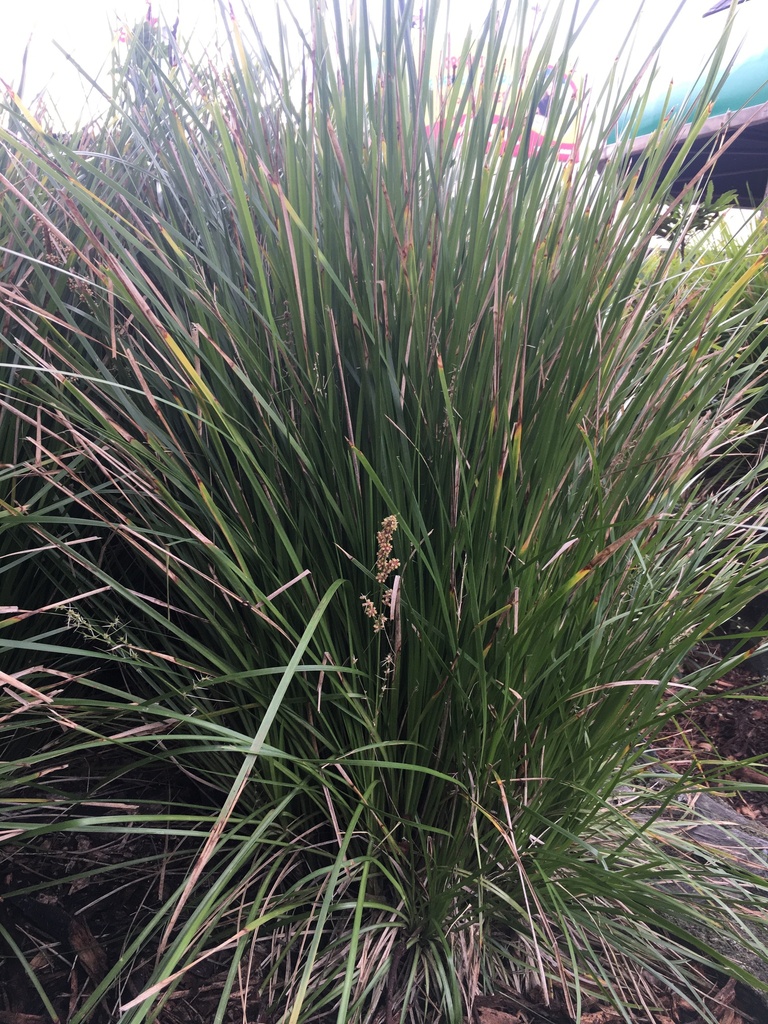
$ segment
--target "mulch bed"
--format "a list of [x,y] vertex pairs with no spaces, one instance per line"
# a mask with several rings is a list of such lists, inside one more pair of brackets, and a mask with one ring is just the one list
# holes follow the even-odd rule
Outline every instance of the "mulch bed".
[[[28,971],[9,950],[0,931],[0,1024],[66,1024],[116,962],[128,935],[135,937],[182,879],[175,876],[177,859],[163,835],[52,831],[29,845],[10,841],[0,847],[0,927],[25,953]],[[175,792],[169,792],[168,776],[158,777],[151,767],[122,773],[116,751],[106,753],[102,763],[71,764],[58,790],[79,789],[85,779],[94,779],[93,799],[82,803],[80,813],[93,818],[114,813],[158,813],[168,802],[198,795],[184,792],[185,779],[174,780]],[[213,957],[189,971],[162,1011],[161,1024],[211,1024],[227,972],[227,963]],[[139,963],[120,994],[123,1003],[141,992],[153,966],[148,956],[147,963]],[[88,1018],[94,1024],[109,1024],[117,1018],[103,1002]],[[34,974],[51,1005],[46,1007],[29,975]],[[233,1010],[224,1023],[243,1021]],[[199,848],[199,840],[194,840],[189,857]]]
[[732,769],[731,779],[756,787],[750,791],[743,791],[731,798],[734,808],[749,819],[768,823],[768,713],[768,681],[756,675],[748,667],[737,669],[726,675],[711,688],[707,700],[681,716],[664,731],[664,745],[655,745],[659,756],[679,772],[701,765],[702,778],[706,775],[706,767],[715,752],[722,758],[738,762],[756,758],[755,764]]

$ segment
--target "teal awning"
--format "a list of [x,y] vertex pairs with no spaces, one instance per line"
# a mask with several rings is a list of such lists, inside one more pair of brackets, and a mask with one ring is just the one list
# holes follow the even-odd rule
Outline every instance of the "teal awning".
[[[735,190],[740,205],[753,206],[763,201],[768,187],[768,42],[762,43],[765,32],[764,19],[768,24],[768,3],[751,0],[748,6],[749,21],[759,28],[759,36],[752,34],[744,56],[736,52],[732,66],[713,103],[710,115],[699,132],[689,157],[672,190],[677,193],[715,156],[713,166],[706,171],[706,181],[712,181],[717,194]],[[702,85],[694,79],[670,83],[668,76],[652,93],[638,125],[629,155],[630,165],[638,159],[663,121],[673,116],[679,116],[695,106]],[[629,119],[628,115],[620,120],[602,161],[611,159]],[[726,14],[708,18],[708,24],[715,32],[724,30]],[[690,121],[680,130],[679,143],[673,158],[690,133]],[[714,15],[731,5],[717,4],[704,15]]]

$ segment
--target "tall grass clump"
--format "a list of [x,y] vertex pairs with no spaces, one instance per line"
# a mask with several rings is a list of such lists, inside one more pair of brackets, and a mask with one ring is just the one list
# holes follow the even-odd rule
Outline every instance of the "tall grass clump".
[[[567,85],[575,26],[557,47],[554,28],[534,38],[524,2],[494,9],[479,39],[467,42],[450,85],[429,78],[441,55],[436,6],[415,29],[412,6],[388,0],[375,27],[363,0],[351,20],[339,2],[315,13],[296,63],[285,35],[271,50],[255,26],[227,21],[232,50],[226,66],[172,64],[146,31],[116,71],[111,115],[74,138],[54,137],[32,119],[3,136],[2,235],[8,276],[3,280],[4,411],[29,449],[7,460],[29,495],[16,509],[28,549],[45,548],[52,610],[62,637],[39,636],[31,653],[46,685],[20,715],[51,738],[36,753],[17,752],[9,770],[14,850],[53,830],[165,835],[178,855],[174,887],[118,940],[109,970],[71,1019],[81,1021],[105,998],[125,1022],[156,1020],[191,966],[207,956],[229,964],[217,1021],[238,992],[243,1017],[287,1021],[466,1021],[479,995],[525,991],[546,1002],[556,993],[575,1020],[596,997],[630,1021],[653,1020],[664,990],[683,994],[714,1020],[703,999],[713,967],[756,984],[750,963],[767,952],[752,920],[768,910],[764,886],[751,867],[697,841],[658,813],[690,785],[654,763],[654,736],[714,675],[686,660],[695,645],[766,588],[764,463],[755,457],[735,480],[717,467],[762,425],[752,410],[764,386],[761,353],[768,295],[740,301],[765,257],[744,249],[727,261],[675,260],[678,241],[648,262],[677,168],[661,173],[686,111],[673,112],[629,179],[619,158],[598,176],[599,152],[620,109],[644,105],[615,79],[588,111]],[[24,786],[71,758],[105,751],[196,788],[195,803],[95,816],[74,798],[44,816]],[[722,80],[716,53],[690,105],[699,120]],[[560,163],[557,143],[574,125],[583,145],[580,163]],[[532,144],[532,116],[547,89],[550,110],[544,143]],[[713,947],[712,934],[728,934],[733,955]],[[695,203],[695,186],[674,203]]]

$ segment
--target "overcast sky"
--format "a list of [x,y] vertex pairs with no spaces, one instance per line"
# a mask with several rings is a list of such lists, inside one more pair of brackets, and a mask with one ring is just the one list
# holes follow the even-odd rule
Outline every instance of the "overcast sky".
[[[54,39],[96,78],[107,64],[110,49],[121,26],[133,26],[147,15],[147,0],[17,0],[10,11],[5,9],[0,44],[0,81],[18,88],[25,45],[31,36],[24,96],[29,103],[41,89],[48,89],[65,120],[73,118],[83,109],[88,88],[54,46]],[[602,77],[616,56],[641,0],[597,0],[597,8],[578,48],[580,71],[587,74],[593,83]],[[715,0],[686,0],[683,12],[666,48],[670,74],[689,77],[701,65],[725,19],[725,15],[701,18]],[[218,0],[153,0],[151,12],[172,24],[179,17],[181,38],[193,37],[199,46],[210,46],[216,35]],[[635,53],[646,53],[675,9],[674,0],[645,0],[636,36]],[[482,0],[451,0],[449,26],[452,37],[461,42],[468,28],[478,30],[490,6]],[[276,0],[250,0],[262,31],[268,34],[276,25]],[[739,8],[739,18],[745,22],[766,11],[762,0],[752,0]],[[291,7],[301,19],[309,8],[308,0],[293,0]],[[757,38],[761,49],[765,46],[764,31],[752,32],[752,44]],[[544,12],[549,0],[532,0]],[[382,0],[367,0],[374,11]],[[586,10],[592,0],[581,0],[581,6]],[[236,0],[235,9],[240,5],[248,0]]]

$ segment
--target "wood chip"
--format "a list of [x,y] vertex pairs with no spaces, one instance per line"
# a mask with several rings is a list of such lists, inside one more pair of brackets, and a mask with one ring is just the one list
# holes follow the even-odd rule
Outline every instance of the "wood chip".
[[69,939],[71,946],[94,985],[100,984],[107,972],[107,957],[103,948],[95,938],[85,920],[81,918],[72,918],[69,928]]
[[50,1023],[50,1018],[32,1014],[18,1013],[11,1011],[0,1011],[0,1024],[43,1024]]
[[477,1010],[477,1018],[478,1024],[529,1024],[529,1018],[523,1017],[519,1012],[512,1013],[488,1007],[482,1007]]
[[719,1024],[744,1024],[743,1017],[734,1010],[728,1007],[725,1011],[723,1016],[719,1020]]

